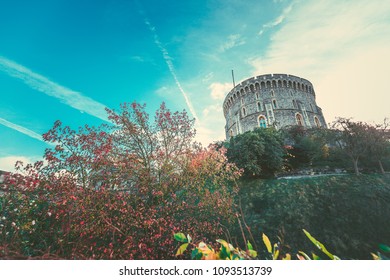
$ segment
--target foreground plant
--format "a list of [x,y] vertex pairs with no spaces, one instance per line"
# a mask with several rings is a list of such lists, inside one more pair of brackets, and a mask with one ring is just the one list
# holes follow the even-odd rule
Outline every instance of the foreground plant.
[[[243,250],[221,239],[216,240],[220,245],[220,247],[215,249],[210,245],[203,242],[193,242],[191,237],[187,234],[187,236],[183,233],[174,233],[174,239],[182,243],[176,253],[176,257],[182,255],[187,251],[188,247],[191,247],[191,259],[200,260],[246,260],[255,259],[258,257],[258,253],[253,248],[252,244],[248,241],[246,245],[248,250]],[[287,253],[284,257],[281,257],[278,242],[273,245],[267,235],[263,233],[262,238],[264,244],[272,260],[291,260],[291,254]],[[309,240],[323,253],[332,260],[340,260],[340,258],[329,252],[323,244],[316,239],[307,231],[304,228],[303,231]],[[382,244],[379,247],[382,252],[375,254],[371,253],[374,260],[387,260],[385,253],[390,253],[390,247]],[[312,252],[312,258],[303,251],[298,251],[300,252],[296,255],[298,260],[322,260],[319,256]]]
[[[274,260],[278,260],[280,256],[280,254],[279,245],[276,243],[272,246],[268,236],[263,233],[262,238],[265,245],[267,249],[267,252],[271,255],[271,259]],[[288,252],[284,257],[280,258],[283,260],[291,260],[291,256]]]
[[187,237],[184,233],[174,233],[174,239],[182,243],[176,253],[176,257],[184,254],[189,246],[192,247],[191,254],[191,259],[196,260],[246,260],[253,259],[257,257],[257,252],[253,248],[249,240],[247,244],[248,250],[243,250],[239,248],[236,248],[231,244],[226,241],[221,239],[215,240],[220,244],[220,248],[216,249],[212,248],[212,246],[207,244],[203,242],[193,242],[191,237],[187,233]]
[[[334,255],[328,251],[324,245],[313,237],[311,234],[304,229],[303,230],[303,231],[310,241],[322,252],[332,260],[340,260],[340,258],[335,255]],[[310,260],[310,258],[305,252],[301,251],[300,250],[298,255],[297,253],[297,258],[301,260],[307,259],[305,260]],[[320,260],[320,257],[313,253],[312,254],[313,260]]]

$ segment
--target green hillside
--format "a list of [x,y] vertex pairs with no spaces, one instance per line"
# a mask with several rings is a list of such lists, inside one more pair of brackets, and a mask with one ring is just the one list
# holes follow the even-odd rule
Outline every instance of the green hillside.
[[[382,175],[364,175],[360,176],[346,175],[330,176],[294,179],[264,180],[257,179],[240,181],[240,198],[245,221],[250,228],[260,252],[264,250],[261,239],[261,233],[266,233],[273,242],[277,242],[279,237],[282,251],[295,254],[299,249],[309,253],[318,251],[305,236],[302,229],[306,229],[327,247],[329,251],[344,259],[372,259],[371,252],[377,252],[379,244],[390,244],[390,177]],[[236,232],[238,237],[242,233]]]

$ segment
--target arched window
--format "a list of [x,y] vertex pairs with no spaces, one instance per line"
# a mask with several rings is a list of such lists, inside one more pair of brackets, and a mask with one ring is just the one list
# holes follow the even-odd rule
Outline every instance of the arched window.
[[259,116],[258,121],[260,129],[261,128],[267,128],[267,124],[266,119],[264,116]]
[[261,85],[261,89],[264,89],[265,87],[265,82],[262,81],[260,85]]
[[280,80],[278,80],[278,87],[282,87],[282,81]]
[[266,87],[269,88],[271,87],[271,82],[269,81],[266,82]]
[[257,91],[258,90],[260,89],[259,83],[255,83],[255,87]]
[[252,83],[250,86],[250,91],[253,92],[254,92],[254,87]]
[[272,87],[276,88],[276,81],[274,79],[272,82]]
[[271,90],[271,96],[274,97],[274,92],[275,91]]
[[318,118],[317,117],[316,115],[314,118],[314,120],[316,125],[319,129],[321,126],[321,124]]
[[259,99],[259,94],[260,93],[256,92],[256,99]]
[[297,125],[302,126],[303,126],[303,118],[301,114],[297,113],[296,116],[296,121]]
[[276,109],[277,109],[277,103],[275,99],[272,100],[273,108]]
[[285,87],[286,89],[287,85],[287,81],[285,80],[283,80],[283,87]]
[[262,107],[260,102],[257,102],[257,108],[259,112],[262,111]]
[[242,116],[245,117],[246,115],[246,109],[244,106],[242,109]]

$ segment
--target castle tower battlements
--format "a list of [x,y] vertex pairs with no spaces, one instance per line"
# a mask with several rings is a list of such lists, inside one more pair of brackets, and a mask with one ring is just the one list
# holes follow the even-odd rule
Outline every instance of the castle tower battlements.
[[308,128],[313,127],[326,127],[326,123],[321,108],[317,106],[315,92],[312,83],[305,79],[296,76],[285,74],[267,74],[249,78],[243,81],[232,89],[225,98],[223,105],[223,110],[226,121],[225,130],[227,139],[238,134],[251,130],[257,127],[267,127],[272,126],[279,128],[296,125],[300,125]]

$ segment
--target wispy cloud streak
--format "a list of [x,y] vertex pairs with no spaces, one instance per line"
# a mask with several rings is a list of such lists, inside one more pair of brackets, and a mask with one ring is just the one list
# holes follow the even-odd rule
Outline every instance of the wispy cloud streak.
[[220,52],[224,52],[232,48],[243,45],[246,43],[245,39],[239,34],[231,34],[233,35],[229,35],[226,42],[222,45],[219,47]]
[[264,30],[266,30],[281,24],[285,20],[286,16],[290,13],[294,4],[294,2],[293,2],[282,11],[282,14],[275,19],[263,25],[261,30],[260,30],[258,34],[261,35],[266,31]]
[[58,84],[39,74],[34,72],[26,67],[8,59],[0,56],[0,70],[6,73],[10,76],[20,80],[33,89],[58,99],[63,103],[71,107],[103,120],[107,121],[105,110],[106,106],[88,97],[83,95],[79,92],[70,89]]
[[12,129],[24,134],[30,137],[41,141],[44,142],[42,136],[35,132],[22,126],[15,124],[2,118],[0,118],[0,124],[1,124]]
[[187,106],[193,116],[197,121],[199,124],[199,119],[188,95],[184,90],[179,81],[172,61],[172,58],[170,57],[168,52],[161,42],[156,32],[155,28],[145,16],[144,21],[145,23],[153,35],[154,39],[154,42],[160,50],[166,63],[171,74],[176,84],[176,85],[182,94],[185,100]]

